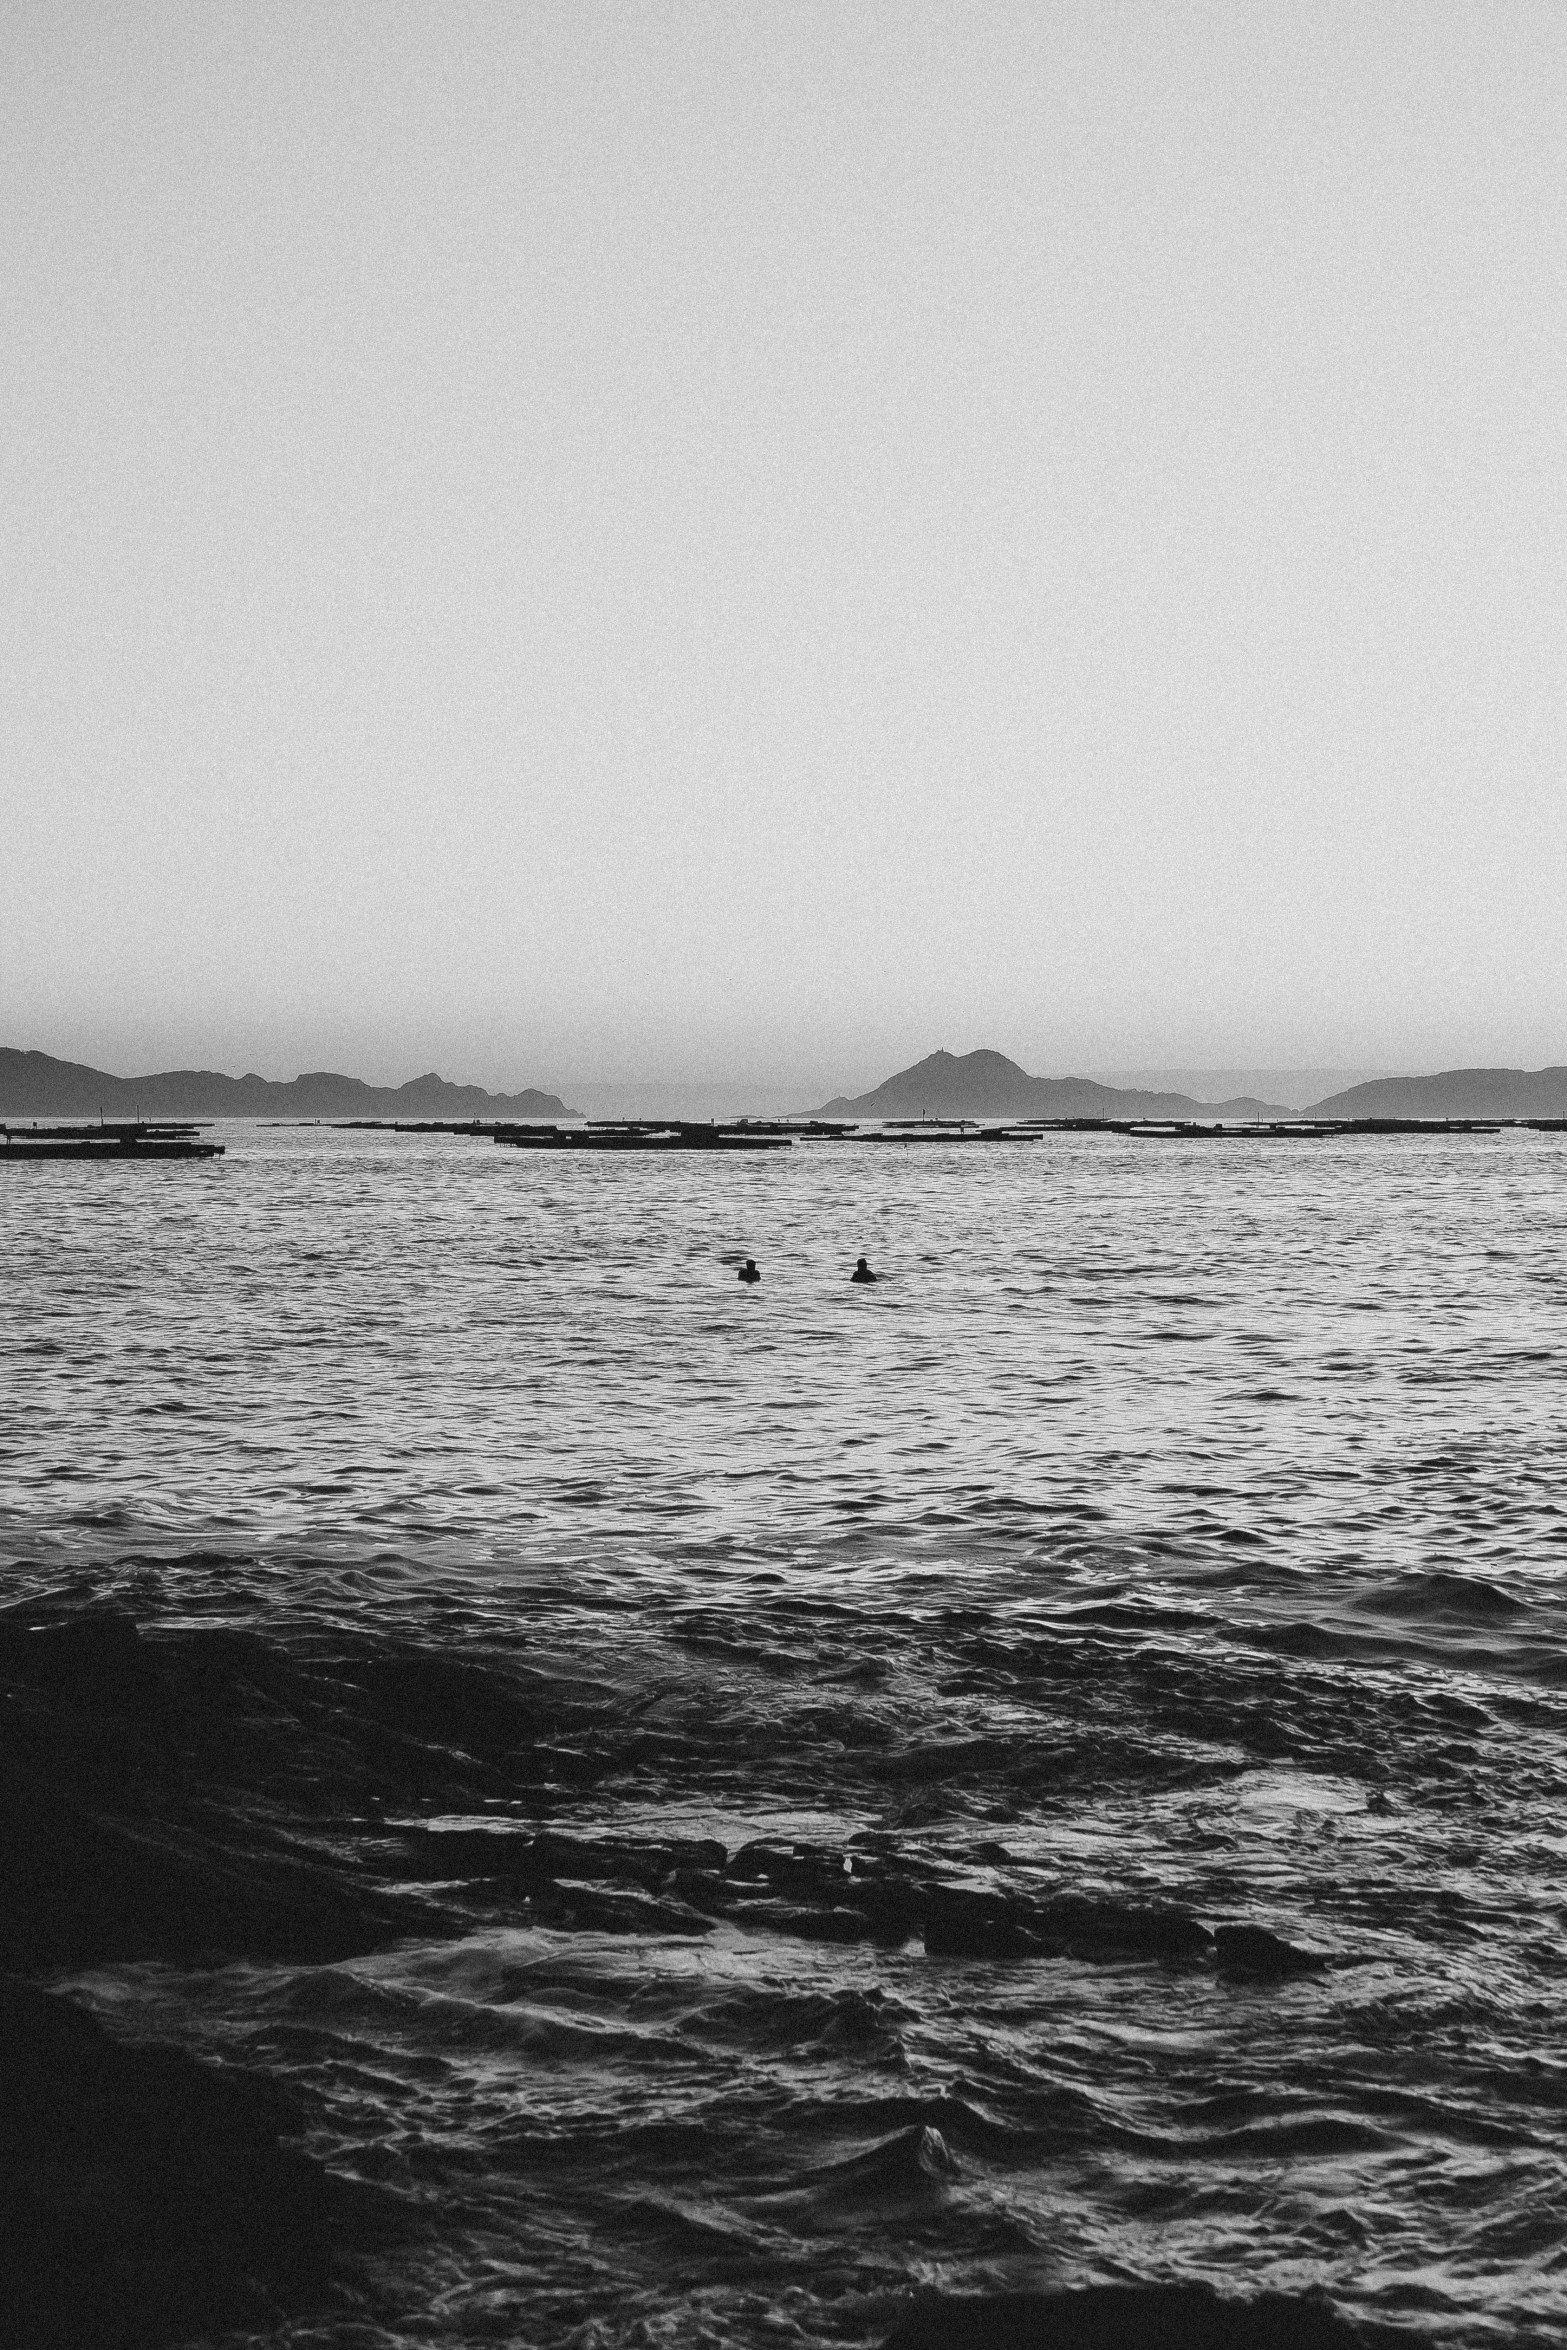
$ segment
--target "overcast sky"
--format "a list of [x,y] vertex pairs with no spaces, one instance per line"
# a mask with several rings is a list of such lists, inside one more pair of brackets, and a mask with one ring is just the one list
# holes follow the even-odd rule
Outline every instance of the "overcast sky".
[[1036,1070],[1567,1061],[1567,8],[1494,1],[951,5],[309,5],[8,4],[0,15],[0,1038],[125,1069],[183,1063],[527,1082],[708,1075],[857,1087],[932,1049],[996,1045]]

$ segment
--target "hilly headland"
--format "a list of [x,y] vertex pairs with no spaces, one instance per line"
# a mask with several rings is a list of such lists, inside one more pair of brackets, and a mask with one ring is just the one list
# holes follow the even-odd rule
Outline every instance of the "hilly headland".
[[1514,1119],[1567,1117],[1567,1066],[1550,1066],[1534,1071],[1502,1067],[1460,1068],[1423,1076],[1390,1076],[1358,1084],[1312,1105],[1307,1115],[1356,1118]]
[[354,1077],[331,1072],[310,1072],[288,1081],[273,1081],[252,1073],[237,1078],[209,1070],[175,1070],[126,1078],[36,1052],[0,1047],[0,1117],[63,1118],[92,1117],[172,1119],[206,1118],[456,1120],[500,1118],[538,1120],[572,1116],[558,1096],[534,1089],[496,1095],[477,1086],[455,1084],[432,1072],[397,1087],[376,1087]]

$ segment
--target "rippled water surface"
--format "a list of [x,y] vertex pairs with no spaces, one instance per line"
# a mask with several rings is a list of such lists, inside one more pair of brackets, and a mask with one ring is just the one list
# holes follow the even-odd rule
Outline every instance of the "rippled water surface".
[[[299,1656],[387,1642],[524,1676],[543,1721],[526,1773],[462,1807],[400,1795],[389,1828],[544,1823],[565,1835],[715,1845],[728,1890],[699,1918],[705,1863],[639,1917],[590,1886],[341,1964],[103,1968],[78,1986],[111,2019],[289,2076],[308,2097],[314,2151],[401,2196],[423,2224],[363,2277],[353,2309],[294,2324],[287,2338],[362,2343],[875,2342],[911,2290],[1186,2276],[1300,2288],[1454,2342],[1558,2341],[1567,2315],[1563,2111],[1567,1144],[1551,1136],[1188,1143],[1057,1135],[1032,1148],[816,1146],[732,1159],[515,1154],[478,1140],[232,1126],[213,1166],[17,1168],[0,1187],[0,1565],[9,1595],[115,1599],[153,1640],[244,1629]],[[1053,1943],[1041,1926],[1073,1899],[1280,1936],[1332,1963],[1278,1979],[1183,1950]],[[1004,1950],[931,1950],[861,1889],[892,1865],[1007,1904],[1026,1929]],[[884,1278],[848,1287],[861,1251]]]

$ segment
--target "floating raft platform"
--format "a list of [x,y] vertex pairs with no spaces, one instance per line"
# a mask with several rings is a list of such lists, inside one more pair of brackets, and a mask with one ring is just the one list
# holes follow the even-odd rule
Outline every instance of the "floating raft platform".
[[1043,1129],[1014,1123],[983,1124],[955,1121],[900,1121],[849,1132],[843,1139],[881,1144],[911,1145],[994,1143],[1036,1143],[1042,1139]]
[[592,1123],[570,1127],[527,1124],[495,1126],[493,1133],[496,1144],[519,1149],[589,1151],[703,1151],[725,1153],[790,1149],[795,1129],[747,1121],[733,1124],[682,1122],[629,1121]]
[[1509,1126],[1525,1126],[1544,1131],[1567,1130],[1567,1120],[1408,1119],[1383,1118],[1347,1119],[1296,1118],[1238,1121],[1123,1119],[1095,1116],[991,1122],[943,1120],[886,1121],[877,1129],[846,1130],[852,1140],[888,1142],[1034,1141],[1049,1133],[1105,1133],[1145,1139],[1318,1139],[1339,1136],[1410,1134],[1494,1134]]
[[520,1147],[554,1147],[562,1138],[575,1143],[609,1147],[614,1138],[621,1138],[622,1147],[632,1147],[641,1137],[662,1147],[710,1147],[716,1142],[734,1145],[778,1138],[831,1137],[855,1131],[845,1121],[740,1119],[717,1122],[667,1119],[586,1121],[563,1125],[557,1121],[456,1120],[381,1120],[289,1121],[280,1123],[330,1124],[336,1130],[490,1137]]
[[1305,1140],[1351,1136],[1489,1134],[1500,1133],[1502,1121],[1369,1118],[1338,1120],[1299,1119],[1211,1124],[1193,1121],[1148,1121],[1104,1122],[1115,1131],[1147,1139]]
[[225,1145],[198,1139],[202,1129],[195,1124],[165,1124],[138,1121],[87,1125],[25,1126],[0,1125],[0,1165],[46,1160],[63,1160],[122,1163],[127,1161],[208,1160],[224,1155]]
[[799,1142],[916,1146],[1038,1143],[1050,1134],[1103,1134],[1150,1140],[1313,1141],[1338,1137],[1494,1134],[1513,1127],[1549,1132],[1567,1131],[1565,1119],[1316,1119],[1309,1117],[1222,1122],[1076,1116],[1011,1120],[911,1119],[859,1123],[845,1120],[744,1118],[721,1121],[663,1119],[538,1122],[357,1119],[307,1122],[345,1130],[466,1137],[527,1150],[672,1152],[677,1151],[737,1152],[788,1148]]
[[1052,1132],[1110,1134],[1150,1140],[1309,1141],[1361,1136],[1493,1134],[1522,1121],[1387,1119],[1316,1120],[1305,1118],[1233,1122],[1083,1118],[1010,1121],[908,1120],[866,1124],[835,1121],[607,1121],[570,1125],[454,1126],[438,1130],[465,1133],[492,1132],[496,1144],[535,1150],[734,1151],[789,1148],[798,1141],[908,1146],[1038,1143]]

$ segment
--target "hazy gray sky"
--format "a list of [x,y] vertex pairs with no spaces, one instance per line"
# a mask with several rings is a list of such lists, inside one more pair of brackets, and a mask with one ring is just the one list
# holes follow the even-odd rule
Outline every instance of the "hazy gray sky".
[[932,1048],[995,1044],[1036,1069],[1567,1060],[1567,7],[1354,3],[650,6],[8,3],[0,17],[0,1038],[125,1068],[181,1062],[524,1082],[704,1074],[860,1086]]

